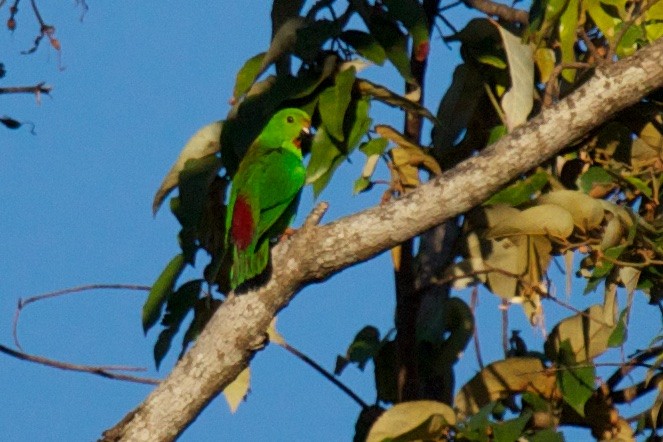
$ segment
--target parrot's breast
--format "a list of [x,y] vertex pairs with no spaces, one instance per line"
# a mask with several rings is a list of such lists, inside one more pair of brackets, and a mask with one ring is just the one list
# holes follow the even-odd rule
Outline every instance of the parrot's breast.
[[238,196],[234,204],[231,229],[231,236],[234,243],[239,250],[244,250],[251,244],[255,225],[252,214],[251,207],[244,196]]

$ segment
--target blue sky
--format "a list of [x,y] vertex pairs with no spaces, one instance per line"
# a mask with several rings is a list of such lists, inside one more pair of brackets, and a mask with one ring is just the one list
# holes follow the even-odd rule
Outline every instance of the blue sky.
[[[21,56],[17,53],[30,47],[37,30],[28,4],[22,4],[15,34],[0,30],[1,59],[8,72],[0,85],[33,84],[43,80],[54,86],[52,97],[44,97],[39,106],[31,96],[0,96],[0,114],[35,123],[36,136],[25,128],[15,131],[0,129],[0,245],[0,343],[11,344],[10,324],[18,298],[81,284],[96,283],[151,284],[166,263],[178,250],[176,239],[178,225],[167,209],[152,218],[150,208],[153,194],[184,143],[199,128],[226,115],[236,72],[245,59],[267,49],[270,33],[268,2],[167,1],[155,2],[89,2],[90,9],[81,23],[75,2],[40,4],[43,19],[57,27],[56,35],[62,44],[62,72],[58,68],[58,54],[45,43],[33,56]],[[215,399],[183,436],[182,441],[231,440],[351,440],[359,408],[331,384],[279,347],[269,346],[252,361],[252,394],[233,416],[222,398]],[[4,441],[93,440],[142,401],[152,387],[48,368],[0,355],[3,405],[0,409],[0,432]],[[171,353],[158,373],[153,370],[152,349],[157,330],[144,337],[139,319],[144,293],[103,291],[58,298],[27,307],[22,316],[19,332],[23,348],[28,352],[77,363],[149,366],[148,376],[165,376],[175,361]],[[383,254],[369,262],[342,272],[323,284],[307,287],[279,317],[279,329],[289,342],[332,371],[336,355],[343,352],[358,330],[371,323],[385,333],[392,327],[394,300],[389,254]],[[360,175],[362,157],[343,166],[321,198],[332,204],[326,221],[378,204],[381,191],[351,197],[352,181]],[[449,50],[437,38],[433,43],[427,102],[434,110],[458,61],[457,46]],[[478,317],[484,361],[500,358],[501,350],[491,326],[496,323],[498,300],[482,291]],[[364,374],[350,366],[340,378],[370,403],[375,397],[370,365]],[[511,310],[512,327],[523,329],[523,337],[533,349],[542,346],[541,333],[528,327],[517,307]],[[466,380],[479,369],[471,345],[458,366],[459,381]],[[373,68],[366,73],[400,91],[401,87],[393,70]],[[401,117],[398,113],[376,105],[375,119],[401,127]],[[308,189],[300,207],[299,221],[314,203]],[[549,328],[560,314],[552,312],[547,321]],[[0,12],[3,21],[8,13],[7,4]]]

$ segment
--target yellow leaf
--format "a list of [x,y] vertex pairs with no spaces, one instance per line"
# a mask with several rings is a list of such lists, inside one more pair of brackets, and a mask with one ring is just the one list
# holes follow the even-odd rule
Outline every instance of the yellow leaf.
[[572,216],[565,208],[552,204],[541,204],[525,210],[510,218],[503,220],[488,231],[485,237],[492,238],[496,238],[517,235],[548,235],[559,238],[566,238],[572,234],[574,224]]
[[267,330],[268,338],[269,336],[269,341],[281,346],[283,346],[286,342],[283,336],[277,331],[276,327],[277,317],[274,317]]
[[538,203],[556,205],[568,212],[572,217],[573,223],[578,227],[584,231],[593,229],[599,227],[603,221],[605,217],[602,204],[596,199],[591,197],[583,192],[570,190],[558,190],[540,196],[537,200]]
[[226,387],[223,391],[224,396],[229,406],[231,413],[235,413],[239,405],[245,398],[248,394],[250,385],[250,371],[248,366],[229,384]]
[[491,402],[507,398],[512,395],[525,392],[532,392],[544,398],[552,398],[556,392],[556,376],[554,372],[548,372],[540,359],[531,357],[514,357],[492,363],[486,367],[461,388],[454,401],[454,406],[458,413],[458,418],[463,419],[476,413],[481,408]]
[[444,403],[428,400],[401,402],[383,413],[372,426],[365,442],[376,442],[389,441],[399,438],[403,440],[422,440],[437,439],[445,434],[448,426],[456,425],[456,417],[454,411]]
[[556,325],[546,341],[545,346],[546,355],[554,361],[562,343],[568,340],[577,364],[591,360],[608,349],[608,341],[616,326],[617,305],[616,300],[616,284],[610,284],[606,286],[604,304],[595,304],[582,312],[569,317],[563,320]]
[[220,139],[223,122],[219,121],[207,125],[202,128],[191,137],[184,147],[173,165],[164,178],[154,197],[152,208],[154,215],[156,213],[165,198],[179,183],[179,174],[183,169],[186,162],[190,159],[198,159],[209,155],[213,155],[220,151]]

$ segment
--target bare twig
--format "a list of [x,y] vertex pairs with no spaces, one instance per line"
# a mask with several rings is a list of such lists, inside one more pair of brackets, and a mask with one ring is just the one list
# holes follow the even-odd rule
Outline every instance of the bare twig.
[[34,94],[38,103],[40,102],[41,95],[49,95],[53,87],[45,84],[45,82],[41,82],[32,86],[22,86],[4,87],[0,87],[0,95],[7,94],[18,94],[25,93]]
[[85,285],[68,288],[26,298],[19,298],[13,320],[12,329],[12,334],[16,347],[22,350],[17,333],[18,323],[20,314],[26,305],[39,301],[69,294],[95,290],[106,289],[134,290],[141,291],[148,291],[152,288],[149,286],[125,284],[88,284],[90,285]]
[[[478,332],[478,328],[475,320],[475,326],[473,331],[474,345],[478,364],[481,370],[483,370],[484,366],[481,354],[480,347]],[[476,310],[478,303],[478,291],[477,287],[474,287],[471,294],[470,308],[472,313],[476,318]]]
[[549,81],[547,82],[543,100],[543,107],[550,107],[554,102],[553,98],[557,98],[559,91],[558,78],[564,69],[582,69],[595,67],[591,64],[582,62],[572,62],[570,63],[562,63],[556,66],[552,72]]
[[509,303],[506,299],[502,299],[500,306],[501,313],[502,331],[501,329],[502,339],[502,345],[505,358],[508,356],[509,348],[509,340],[508,336],[509,322],[508,313]]
[[490,0],[463,0],[463,2],[466,6],[480,11],[490,16],[498,18],[511,23],[519,23],[526,27],[529,22],[529,15],[527,11],[510,7],[506,5],[494,2]]
[[304,223],[302,228],[307,228],[319,225],[323,217],[327,211],[329,207],[328,203],[323,201],[316,205],[316,206],[310,213]]
[[144,368],[121,366],[95,366],[74,364],[25,353],[21,351],[14,350],[1,344],[0,345],[0,351],[15,358],[43,365],[68,371],[73,371],[89,373],[111,379],[145,384],[158,385],[161,381],[158,379],[142,377],[117,373],[113,373],[113,371],[146,371]]
[[358,404],[363,410],[370,407],[353,391],[315,361],[308,356],[286,342],[282,342],[277,344],[307,364],[340,389]]
[[612,390],[634,369],[638,367],[642,367],[645,361],[656,357],[663,353],[663,346],[657,346],[655,347],[649,348],[638,353],[623,364],[621,364],[619,370],[615,371],[606,382],[606,385]]

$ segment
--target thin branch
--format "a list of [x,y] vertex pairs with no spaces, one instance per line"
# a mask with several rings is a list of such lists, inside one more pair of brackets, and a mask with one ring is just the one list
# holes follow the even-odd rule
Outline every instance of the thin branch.
[[509,307],[509,303],[506,299],[502,299],[499,308],[501,312],[501,326],[502,344],[504,356],[505,358],[508,357],[509,351],[509,340],[508,336],[509,322],[508,311]]
[[340,389],[358,404],[364,410],[369,408],[369,405],[364,402],[359,396],[343,383],[335,376],[324,368],[311,358],[286,342],[277,343],[277,344],[301,360],[307,364]]
[[25,352],[15,350],[0,344],[0,351],[15,358],[63,370],[89,373],[111,379],[146,384],[157,385],[162,381],[158,379],[142,377],[117,373],[113,373],[113,371],[146,371],[144,368],[121,366],[95,366],[74,364],[25,353]]
[[648,360],[656,357],[663,353],[663,346],[657,346],[642,351],[637,354],[620,366],[619,370],[615,371],[606,382],[606,385],[612,390],[634,369],[638,367],[642,367],[644,362]]
[[500,19],[512,23],[519,23],[526,27],[529,23],[529,15],[527,11],[510,7],[506,5],[494,2],[490,0],[463,0],[463,2],[466,6],[480,11],[490,16],[499,18]]
[[20,298],[18,299],[17,308],[14,315],[12,326],[12,333],[14,342],[17,348],[22,349],[18,337],[17,331],[19,318],[23,308],[32,303],[69,294],[78,293],[88,291],[104,289],[115,289],[128,290],[149,291],[152,287],[143,285],[119,284],[91,284],[89,285],[85,285],[73,287],[30,297],[24,299]]
[[[478,328],[476,325],[476,319],[475,324],[473,332],[474,346],[478,364],[481,370],[485,369],[484,368],[484,364],[482,358],[480,349],[480,345],[478,333]],[[476,310],[478,303],[478,291],[477,287],[474,287],[471,293],[470,309],[474,317],[476,318]]]
[[0,87],[0,95],[7,94],[19,94],[24,93],[35,94],[37,101],[39,101],[42,94],[49,95],[53,87],[45,84],[45,82],[41,82],[37,84],[32,86]]
[[561,63],[554,68],[546,85],[543,101],[543,107],[550,107],[554,102],[559,92],[558,78],[564,69],[581,69],[594,67],[593,64],[582,62],[571,62],[569,63]]

